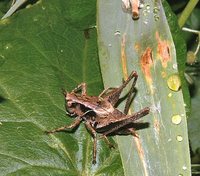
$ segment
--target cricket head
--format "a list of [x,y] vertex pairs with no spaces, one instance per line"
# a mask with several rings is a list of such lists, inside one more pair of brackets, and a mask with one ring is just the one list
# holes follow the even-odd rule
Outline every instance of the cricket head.
[[74,98],[72,94],[66,91],[63,91],[64,97],[65,95],[66,109],[67,113],[72,116],[76,114],[76,104],[73,100],[73,98]]
[[66,108],[67,114],[69,114],[71,116],[78,116],[80,117],[84,115],[86,111],[88,111],[89,108],[85,107],[80,100],[80,95],[73,92],[64,92],[65,100],[66,104]]

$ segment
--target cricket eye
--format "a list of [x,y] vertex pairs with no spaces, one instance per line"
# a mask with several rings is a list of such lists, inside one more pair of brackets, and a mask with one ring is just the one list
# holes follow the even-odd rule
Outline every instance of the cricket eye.
[[68,107],[71,107],[73,103],[71,102],[73,101],[67,101],[67,103],[66,103]]

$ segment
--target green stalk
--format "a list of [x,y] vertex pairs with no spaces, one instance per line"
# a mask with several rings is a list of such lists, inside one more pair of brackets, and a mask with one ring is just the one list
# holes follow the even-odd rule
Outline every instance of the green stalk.
[[180,16],[178,20],[178,25],[179,23],[180,28],[182,28],[186,22],[188,18],[192,12],[196,5],[199,1],[200,0],[190,0]]

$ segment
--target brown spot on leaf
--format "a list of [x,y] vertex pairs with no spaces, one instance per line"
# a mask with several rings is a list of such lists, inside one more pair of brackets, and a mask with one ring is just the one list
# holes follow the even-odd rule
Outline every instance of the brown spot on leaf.
[[161,40],[161,39],[158,32],[156,32],[156,39],[158,43],[157,49],[157,53],[159,54],[161,58],[161,62],[163,67],[166,68],[168,63],[171,59],[170,54],[169,44],[168,41],[164,40]]
[[152,81],[151,70],[150,70],[153,63],[152,52],[152,50],[149,46],[145,51],[141,57],[141,60],[140,61],[142,70],[145,76],[147,81],[149,84],[153,82]]
[[143,148],[141,143],[139,139],[139,138],[136,137],[135,140],[136,145],[139,156],[143,167],[144,175],[146,176],[150,175],[148,173],[147,167],[147,163],[145,157]]
[[121,45],[121,59],[122,65],[123,75],[125,80],[128,78],[127,65],[126,51],[125,48],[126,38],[126,34],[124,34],[122,38]]

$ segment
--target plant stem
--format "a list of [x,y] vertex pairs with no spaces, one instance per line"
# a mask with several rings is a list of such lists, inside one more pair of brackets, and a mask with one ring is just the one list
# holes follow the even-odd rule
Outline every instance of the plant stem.
[[200,49],[200,31],[191,29],[189,28],[183,27],[182,30],[185,31],[193,33],[198,35],[198,43],[195,53],[194,51],[194,55],[198,55],[197,54]]
[[178,25],[179,23],[180,28],[182,28],[190,15],[198,2],[200,1],[198,0],[190,0],[180,16],[178,20]]

